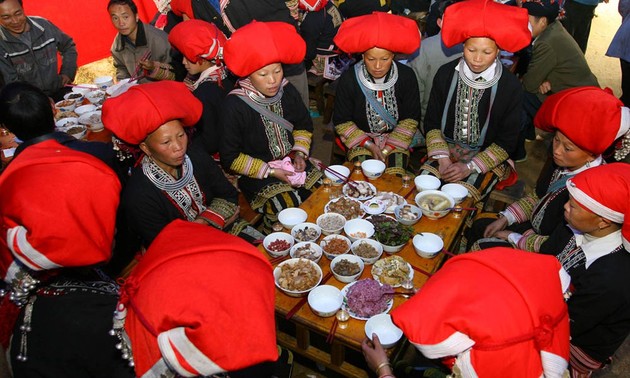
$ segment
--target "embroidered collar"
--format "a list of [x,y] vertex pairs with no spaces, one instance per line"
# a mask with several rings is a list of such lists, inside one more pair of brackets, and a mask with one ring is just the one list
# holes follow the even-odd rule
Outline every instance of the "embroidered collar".
[[275,104],[281,101],[283,95],[284,87],[289,83],[287,79],[283,78],[280,88],[276,94],[272,97],[267,97],[257,90],[251,82],[250,78],[245,78],[237,81],[237,87],[229,93],[232,94],[241,95],[245,94],[254,101],[262,106],[270,106]]
[[121,40],[120,49],[116,51],[121,51],[125,48],[125,44],[128,43],[132,46],[137,47],[144,46],[148,46],[148,42],[146,36],[144,25],[140,20],[137,24],[136,40],[135,44],[131,42],[128,36],[120,35],[121,37],[120,42]]
[[149,157],[145,155],[142,160],[142,169],[144,174],[158,189],[169,192],[179,190],[188,185],[194,179],[193,172],[193,166],[188,156],[186,154],[182,168],[182,176],[179,180],[174,178],[160,167]]
[[190,76],[187,76],[185,83],[189,89],[189,90],[193,91],[197,89],[199,85],[207,81],[220,83],[218,84],[221,85],[221,81],[227,78],[227,73],[224,66],[214,65],[201,72],[199,76],[196,80],[191,78]]
[[571,171],[565,168],[564,167],[560,173],[562,175],[568,175],[573,176],[586,170],[590,168],[596,167],[602,165],[603,163],[603,159],[601,155],[598,155],[593,161],[589,162],[577,169],[573,171]]
[[599,258],[611,253],[622,246],[622,239],[621,230],[618,230],[606,236],[597,238],[590,235],[580,233],[574,230],[575,236],[576,246],[581,247],[582,251],[585,253],[586,259],[585,267],[588,269],[591,264]]
[[497,67],[502,66],[496,59],[487,69],[480,73],[474,73],[468,66],[465,62],[464,58],[462,57],[459,64],[454,69],[460,73],[460,77],[464,78],[464,77],[471,81],[475,82],[479,77],[483,78],[487,82],[492,81],[497,75],[497,70],[500,78],[501,69],[497,69]]
[[374,78],[371,77],[367,71],[364,61],[360,61],[355,69],[359,71],[358,72],[359,84],[366,88],[370,90],[377,91],[383,91],[393,87],[396,83],[398,78],[398,71],[396,63],[393,61],[390,70],[385,77],[385,80],[381,83],[377,83]]

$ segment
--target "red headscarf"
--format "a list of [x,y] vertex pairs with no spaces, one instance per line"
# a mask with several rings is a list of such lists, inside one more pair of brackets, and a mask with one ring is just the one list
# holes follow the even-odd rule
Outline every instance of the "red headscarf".
[[225,36],[214,24],[199,20],[187,20],[176,25],[171,31],[168,36],[169,42],[187,58],[190,62],[195,63],[201,58],[208,60],[214,59],[216,57],[222,58],[222,50],[227,40]]
[[396,53],[411,54],[420,47],[420,33],[415,21],[405,17],[382,12],[375,12],[368,15],[355,17],[345,20],[340,27],[337,34],[334,39],[334,43],[342,50],[348,53],[362,53],[372,48],[377,47]]

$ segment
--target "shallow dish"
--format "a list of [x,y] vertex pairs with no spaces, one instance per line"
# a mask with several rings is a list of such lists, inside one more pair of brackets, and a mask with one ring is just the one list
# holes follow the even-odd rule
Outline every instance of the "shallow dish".
[[405,225],[409,225],[409,226],[413,225],[419,221],[422,217],[422,213],[421,209],[414,205],[404,204],[406,205],[399,206],[395,208],[394,213],[397,221]]
[[74,111],[78,116],[81,116],[87,113],[92,112],[97,110],[97,108],[95,105],[91,104],[86,104],[88,105],[82,105],[75,108]]
[[[324,172],[325,176],[331,180],[333,185],[337,186],[342,185],[346,181],[350,174],[350,169],[342,165],[332,165],[325,169]],[[338,174],[335,174],[328,170],[332,170]],[[345,176],[345,179],[341,178]]]
[[321,215],[317,218],[316,223],[321,229],[323,235],[339,234],[343,228],[346,222],[346,218],[341,214],[330,212],[332,213],[326,213]]
[[375,231],[374,225],[368,221],[363,219],[354,219],[346,222],[344,226],[344,231],[348,238],[353,242],[359,239],[367,239],[373,236]]
[[334,315],[341,308],[343,301],[343,296],[338,288],[330,285],[321,285],[310,291],[308,295],[308,303],[313,312],[320,317],[329,317]]
[[396,207],[401,205],[408,204],[404,197],[398,194],[391,192],[380,192],[372,199],[381,200],[386,204],[386,208],[384,212],[389,214],[393,214]]
[[63,133],[64,132],[80,140],[81,139],[85,136],[87,132],[87,128],[83,125],[76,125],[68,127],[64,127]]
[[[274,269],[273,274],[276,287],[289,296],[296,297],[304,296],[309,292],[319,285],[322,279],[322,271],[318,264],[308,259],[293,258],[282,262]],[[303,267],[308,267],[308,273],[312,273],[314,275],[311,281],[312,285],[308,285],[307,289],[301,290],[290,290],[282,286],[279,281],[283,269],[292,268],[296,268],[296,264],[302,264]],[[303,271],[296,275],[302,278],[304,277]]]
[[[344,297],[342,308],[345,309],[352,318],[360,320],[367,320],[371,317],[365,317],[358,314],[351,309],[348,305],[347,299],[348,291],[352,286],[360,282],[366,280],[358,280],[360,281],[355,281],[348,284],[341,289],[341,292]],[[391,297],[387,302],[387,308],[380,314],[388,313],[392,309],[394,300]],[[388,285],[383,285],[375,281],[382,287],[380,288],[386,289]],[[372,316],[379,315],[376,314]]]
[[[269,255],[273,257],[277,257],[284,256],[288,255],[291,248],[294,245],[295,241],[293,237],[290,234],[282,232],[275,232],[266,236],[263,240],[263,246]],[[284,249],[280,250],[275,250],[270,248],[270,244],[279,241],[283,241],[287,243],[288,247]]]
[[278,221],[282,224],[284,228],[288,229],[292,229],[296,225],[305,222],[308,216],[306,212],[302,209],[295,207],[289,208],[284,209],[278,213]]
[[440,190],[443,192],[447,193],[452,196],[456,204],[461,202],[467,197],[468,193],[468,189],[464,186],[460,184],[454,183],[450,183],[442,186]]
[[413,280],[414,272],[411,265],[400,256],[394,255],[379,260],[375,262],[371,269],[372,277],[376,280],[383,284],[387,284],[393,287],[401,287],[407,281]]
[[360,218],[365,215],[365,211],[362,208],[362,203],[358,200],[351,198],[345,197],[341,197],[329,201],[324,208],[325,213],[332,213],[330,212],[338,213],[344,216],[348,222],[350,219]]
[[343,187],[342,191],[345,196],[362,201],[370,199],[377,193],[376,187],[372,184],[366,181],[354,181],[351,183],[346,183]]
[[426,190],[416,194],[415,201],[417,205],[421,210],[424,216],[433,220],[439,219],[447,215],[455,204],[455,199],[447,193],[437,190]]
[[55,123],[56,128],[61,131],[65,131],[65,129],[72,127],[70,126],[80,125],[78,118],[74,117],[68,117],[60,119]]
[[[360,277],[363,272],[365,265],[361,257],[351,254],[345,254],[335,257],[331,262],[330,266],[334,277],[341,282],[348,283],[355,281]],[[359,272],[353,275],[344,275],[340,274],[335,271],[335,266],[341,262],[342,260],[346,260],[352,263],[358,264],[360,269]]]
[[[342,235],[332,234],[323,238],[319,245],[322,247],[323,254],[329,259],[333,259],[338,256],[343,254],[347,254],[350,250],[351,242],[348,238]],[[334,252],[327,251],[328,243],[334,243],[339,247],[339,249]],[[341,247],[345,244],[345,248],[341,248]]]
[[364,175],[370,180],[374,180],[380,177],[383,173],[386,167],[385,163],[379,160],[375,159],[367,159],[361,163],[361,168]]
[[441,237],[432,233],[424,232],[414,236],[412,240],[413,245],[416,252],[419,256],[427,259],[435,257],[438,253],[442,251],[444,243]]
[[75,93],[79,93],[85,96],[88,92],[98,89],[96,85],[92,84],[79,84],[79,86],[76,86],[72,87],[72,92]]
[[294,226],[291,230],[291,235],[295,238],[296,242],[303,242],[316,241],[320,237],[322,232],[321,228],[317,225],[313,223],[309,222],[305,222]]
[[441,183],[440,179],[431,175],[427,174],[425,175],[420,175],[415,177],[414,180],[415,185],[418,192],[421,192],[425,190],[436,190],[440,187]]
[[[79,117],[79,122],[87,126],[91,131],[96,132],[103,130],[104,126],[102,122],[102,113],[99,109],[98,111],[92,111],[84,114]],[[85,105],[88,106],[95,106],[93,105]]]
[[[351,250],[353,254],[359,257],[363,260],[364,264],[373,264],[381,257],[383,253],[383,249],[382,244],[375,240],[369,239],[359,239],[354,241],[351,246]],[[364,257],[356,253],[357,249],[364,243],[366,243],[370,245],[375,248],[378,254],[373,257]]]
[[[319,262],[322,256],[322,248],[318,244],[308,241],[310,242],[300,242],[292,246],[290,250],[290,254],[291,258],[303,258],[308,259],[317,263]],[[300,252],[300,249],[307,249],[311,251],[304,252]],[[303,255],[299,254],[302,253]]]
[[396,345],[396,344],[401,338],[403,334],[402,330],[399,328],[392,322],[390,314],[379,314],[369,318],[365,325],[365,334],[371,341],[373,333],[377,335],[381,344],[385,348],[390,348]]
[[100,90],[95,90],[86,94],[85,97],[90,103],[95,104],[100,104],[104,101],[105,97],[105,92]]
[[364,202],[362,206],[363,210],[367,213],[371,215],[374,215],[383,213],[387,207],[387,205],[382,201],[376,199],[372,199]]

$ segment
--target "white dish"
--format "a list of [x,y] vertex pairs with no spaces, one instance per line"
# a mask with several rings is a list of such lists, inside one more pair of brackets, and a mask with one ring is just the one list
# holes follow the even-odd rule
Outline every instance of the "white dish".
[[408,203],[403,196],[392,192],[380,192],[372,199],[382,200],[386,205],[385,213],[392,214],[394,213],[394,209],[398,206],[401,206]]
[[[372,267],[371,272],[373,278],[382,284],[384,283],[381,279],[382,272],[381,271],[381,266],[384,265],[388,258],[386,258],[377,261]],[[410,272],[407,275],[407,280],[412,280],[414,276],[414,271],[412,267],[409,263],[405,261]],[[396,284],[388,284],[393,287],[399,287],[403,286],[403,282]]]
[[[333,212],[338,213],[344,216],[347,221],[358,218],[362,218],[365,214],[365,212],[362,208],[362,204],[359,200],[352,198],[346,197],[342,197],[331,200],[325,205],[324,210],[325,213]],[[335,204],[340,201],[351,201],[356,204],[357,211],[356,214],[351,214],[343,211],[332,209],[330,205]]]
[[[275,267],[273,272],[275,284],[277,288],[289,296],[296,297],[304,296],[320,284],[323,276],[322,271],[318,264],[308,259],[293,258],[282,262]],[[281,272],[283,265],[292,265],[297,263],[300,261],[305,261],[314,269],[316,274],[318,274],[318,278],[315,285],[305,290],[300,291],[290,290],[283,288],[278,282]]]
[[369,214],[374,215],[380,214],[384,212],[387,206],[386,205],[383,201],[377,200],[373,198],[373,199],[368,200],[363,203],[362,207],[365,212]]
[[[350,316],[355,319],[362,320],[367,320],[370,318],[360,316],[355,313],[348,307],[347,300],[347,295],[349,288],[356,284],[356,283],[360,281],[355,281],[348,284],[341,289],[341,292],[344,298],[342,308],[347,311]],[[392,309],[394,301],[392,297],[388,302],[388,306],[381,314],[389,313]],[[372,316],[379,315],[377,314]]]
[[302,209],[295,207],[289,208],[284,209],[278,213],[278,221],[282,224],[285,229],[290,229],[296,225],[305,222],[308,216],[308,214]]
[[[364,181],[353,181],[355,182],[345,184],[342,190],[344,195],[350,198],[356,199],[360,201],[371,199],[377,192],[376,187],[372,184],[368,182]],[[356,190],[362,191],[361,195],[352,195],[357,192],[355,192],[352,187],[358,188]]]

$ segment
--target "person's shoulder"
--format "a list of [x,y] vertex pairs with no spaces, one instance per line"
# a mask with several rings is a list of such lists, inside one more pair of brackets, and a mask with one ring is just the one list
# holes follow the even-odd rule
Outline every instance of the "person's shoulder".
[[407,65],[404,64],[397,61],[395,61],[395,63],[398,69],[400,79],[405,79],[414,78],[415,76],[413,69]]
[[168,34],[164,31],[160,29],[159,29],[152,25],[148,23],[142,23],[145,33],[154,35],[158,36],[162,38],[168,38]]
[[49,20],[43,17],[39,16],[28,16],[27,18],[35,28],[44,31],[52,28],[56,29],[60,29],[56,25]]

